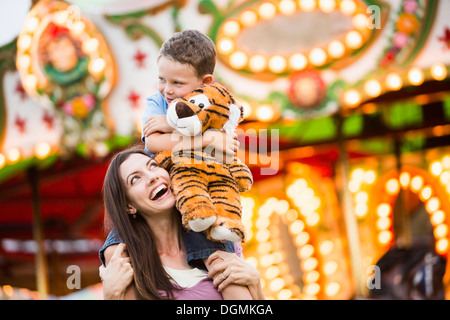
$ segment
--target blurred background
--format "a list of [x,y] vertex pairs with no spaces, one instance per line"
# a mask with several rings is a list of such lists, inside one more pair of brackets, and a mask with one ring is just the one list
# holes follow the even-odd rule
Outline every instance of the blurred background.
[[444,299],[449,296],[447,262],[449,247],[450,184],[450,29],[448,0],[133,0],[0,1],[0,299],[102,299],[98,252],[106,236],[103,227],[104,212],[101,191],[110,155],[139,141],[145,98],[156,92],[156,60],[161,44],[175,32],[186,29],[199,29],[216,43],[218,58],[214,79],[229,88],[244,107],[245,117],[239,128],[240,158],[251,168],[255,181],[251,191],[241,194],[248,239],[243,246],[245,259],[259,270],[267,299]]

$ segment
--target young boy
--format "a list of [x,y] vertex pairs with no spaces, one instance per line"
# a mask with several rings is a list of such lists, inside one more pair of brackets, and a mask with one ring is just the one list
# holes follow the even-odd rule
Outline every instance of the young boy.
[[[158,92],[146,99],[146,106],[142,120],[143,125],[142,140],[145,144],[146,151],[152,154],[167,150],[188,149],[194,146],[214,146],[218,160],[224,162],[233,158],[238,146],[236,136],[231,136],[216,130],[207,131],[202,135],[186,138],[169,126],[166,119],[168,105],[176,98],[185,96],[200,86],[209,84],[213,82],[213,74],[216,62],[216,53],[215,46],[211,39],[199,31],[193,30],[186,30],[175,34],[162,45],[157,62],[158,68]],[[229,242],[225,243],[210,241],[201,233],[191,232],[186,232],[184,236],[188,260],[191,265],[195,265],[196,261],[203,260],[209,270],[215,263],[220,263],[220,259],[215,260],[208,264],[207,259],[212,253],[218,250],[230,252],[235,252],[233,243]],[[222,293],[224,299],[252,299],[247,287],[233,284],[225,288]]]

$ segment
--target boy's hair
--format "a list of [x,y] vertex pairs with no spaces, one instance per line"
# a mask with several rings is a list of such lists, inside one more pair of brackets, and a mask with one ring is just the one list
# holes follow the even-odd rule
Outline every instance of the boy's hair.
[[162,56],[170,58],[181,63],[186,63],[192,65],[198,77],[208,74],[213,74],[216,62],[216,52],[215,45],[212,40],[201,32],[196,30],[185,30],[174,34],[171,38],[170,38],[164,42],[160,50],[158,59]]

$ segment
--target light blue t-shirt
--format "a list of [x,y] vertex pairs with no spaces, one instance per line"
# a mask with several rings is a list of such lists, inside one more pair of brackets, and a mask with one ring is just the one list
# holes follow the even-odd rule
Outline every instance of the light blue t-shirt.
[[[166,115],[167,113],[168,104],[162,95],[158,92],[147,98],[145,104],[145,109],[142,118],[142,127],[144,127],[145,122],[150,116],[159,115]],[[155,156],[151,153],[150,153],[146,145],[145,150],[151,157]],[[142,131],[141,140],[145,144],[145,138]]]

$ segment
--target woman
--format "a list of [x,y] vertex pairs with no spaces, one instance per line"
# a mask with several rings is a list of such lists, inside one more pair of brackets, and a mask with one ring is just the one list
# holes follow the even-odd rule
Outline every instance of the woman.
[[104,202],[109,218],[126,245],[110,246],[104,252],[106,267],[100,267],[100,273],[104,286],[104,295],[106,299],[122,298],[141,299],[222,299],[219,292],[231,284],[247,286],[253,299],[263,299],[258,271],[234,254],[218,251],[209,257],[207,264],[215,260],[224,260],[214,264],[209,273],[188,265],[182,231],[180,216],[175,207],[175,198],[170,190],[170,180],[168,172],[158,166],[143,150],[131,149],[119,153],[111,162],[106,175],[104,185]]

